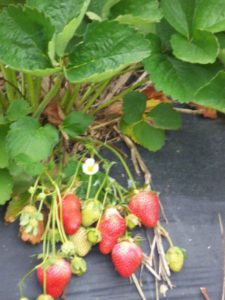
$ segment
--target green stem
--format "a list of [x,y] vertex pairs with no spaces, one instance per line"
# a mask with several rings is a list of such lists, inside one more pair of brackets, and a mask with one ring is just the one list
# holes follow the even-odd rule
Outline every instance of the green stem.
[[96,225],[96,229],[98,229],[100,223],[104,210],[107,198],[108,194],[108,190],[107,190],[104,196],[103,202],[102,205],[103,208],[100,216]]
[[99,86],[94,95],[87,103],[82,110],[84,112],[85,112],[91,107],[101,94],[109,83],[111,81],[109,80],[105,81],[102,85]]
[[45,257],[44,258],[45,260],[48,256],[48,252],[46,246],[47,241],[48,237],[48,235],[47,237],[50,226],[52,215],[52,209],[51,209],[48,216],[48,220],[46,225],[44,234],[43,235],[43,244],[42,249],[43,249],[42,251]]
[[34,196],[34,195],[36,192],[40,178],[40,176],[38,176],[35,182],[33,187],[34,189],[32,194],[31,195],[30,200],[30,204],[32,204]]
[[[57,184],[51,177],[46,170],[46,176],[47,176],[54,187],[58,198],[59,204],[60,216],[59,218],[57,214],[56,221],[60,235],[60,238],[61,236],[63,242],[67,241],[67,238],[64,229],[63,224],[62,207],[62,199],[61,195],[60,190]],[[58,205],[57,206],[58,208]]]
[[61,108],[65,107],[65,105],[69,100],[69,99],[71,96],[71,92],[69,88],[67,88],[64,93],[64,94],[61,99],[60,102]]
[[112,104],[116,102],[121,98],[122,98],[129,93],[134,90],[148,81],[148,79],[144,80],[143,80],[126,89],[122,92],[119,94],[115,96],[110,100],[105,103],[104,103],[101,105],[100,105],[93,111],[92,112],[93,115],[100,111],[100,110],[104,109]]
[[35,91],[35,108],[36,108],[39,102],[41,97],[42,85],[42,77],[35,77],[35,83],[34,81]]
[[14,91],[17,87],[17,83],[14,88],[14,78],[13,71],[10,69],[2,65],[1,64],[1,68],[3,75],[3,76],[6,82],[5,84],[6,88],[7,97],[10,103],[15,99],[15,96]]
[[25,282],[25,281],[37,268],[37,266],[35,267],[25,274],[21,280],[19,284],[20,296],[22,299],[23,295],[23,286]]
[[23,73],[20,74],[21,80],[21,86],[20,90],[21,88],[21,92],[24,96],[25,94],[25,76],[27,76]]
[[53,233],[52,236],[52,250],[54,257],[56,254],[56,241],[55,236],[56,222],[57,214],[58,214],[56,198],[54,198],[53,201],[53,209],[52,224]]
[[88,186],[86,196],[87,201],[89,198],[91,189],[92,181],[93,176],[91,175],[89,175],[88,184]]
[[83,105],[83,104],[88,98],[93,91],[93,89],[95,86],[95,84],[91,84],[87,89],[82,97],[79,102],[79,106]]
[[81,84],[77,84],[75,87],[73,94],[71,98],[68,99],[70,100],[66,103],[65,112],[68,113],[70,112],[72,108],[74,103],[78,98],[80,90]]
[[109,150],[119,159],[125,170],[133,188],[134,189],[136,189],[136,186],[135,181],[129,168],[127,164],[121,155],[116,149],[109,145],[105,143],[98,140],[95,140],[90,138],[76,137],[75,139],[81,142],[86,142],[96,144],[103,147],[107,148]]
[[58,93],[61,87],[62,80],[63,78],[62,76],[58,76],[55,81],[54,84],[50,90],[46,95],[40,104],[37,109],[34,113],[34,117],[39,118],[42,113],[46,107],[50,102]]
[[36,95],[34,80],[33,76],[30,74],[25,74],[25,80],[27,84],[27,92],[26,96],[30,103],[32,108],[33,108],[33,111],[36,107]]
[[95,195],[94,199],[98,199],[98,198],[100,194],[100,193],[104,187],[108,179],[109,172],[111,167],[113,164],[112,162],[109,167],[108,167],[106,172],[105,175],[105,176],[100,186]]
[[5,110],[6,110],[8,105],[8,101],[7,100],[1,90],[0,92],[0,103],[4,111]]
[[76,168],[75,172],[73,176],[70,184],[65,193],[67,194],[67,193],[71,191],[73,187],[79,171],[81,164],[81,160],[80,160]]

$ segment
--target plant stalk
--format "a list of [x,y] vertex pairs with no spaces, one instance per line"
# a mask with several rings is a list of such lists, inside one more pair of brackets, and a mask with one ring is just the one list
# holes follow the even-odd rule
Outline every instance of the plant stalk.
[[37,109],[34,113],[33,116],[37,118],[39,118],[42,113],[46,107],[50,102],[58,93],[61,87],[61,85],[63,78],[62,76],[58,76],[55,81],[54,84],[50,90],[46,95],[40,104]]

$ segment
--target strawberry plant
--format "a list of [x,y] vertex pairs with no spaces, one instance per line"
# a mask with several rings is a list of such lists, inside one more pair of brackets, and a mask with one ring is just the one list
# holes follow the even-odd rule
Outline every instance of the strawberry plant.
[[[165,144],[165,131],[179,129],[182,124],[180,110],[176,102],[185,103],[193,102],[224,112],[225,103],[224,82],[224,41],[225,20],[223,12],[224,3],[220,0],[213,1],[209,0],[191,1],[181,0],[144,0],[140,2],[132,0],[70,0],[66,1],[28,0],[24,1],[0,1],[0,192],[0,205],[7,204],[5,220],[10,223],[19,218],[20,235],[23,240],[35,244],[42,241],[43,249],[38,258],[41,262],[33,269],[44,291],[37,299],[52,299],[62,295],[73,274],[80,276],[88,269],[84,258],[91,250],[93,245],[98,244],[101,254],[112,254],[112,262],[121,277],[132,277],[142,299],[146,299],[134,272],[143,264],[155,278],[171,289],[170,270],[177,272],[183,268],[185,256],[182,249],[174,245],[168,233],[160,222],[160,202],[157,193],[151,189],[151,176],[135,145],[139,144],[151,151],[157,151]],[[140,238],[132,236],[132,230],[138,226],[151,227],[157,242],[151,251],[160,261],[160,273],[156,263],[144,253],[137,244]],[[122,154],[109,144],[122,138],[130,148],[135,170],[144,174],[145,183],[142,187],[135,180]],[[110,176],[110,171],[114,163],[105,159],[100,152],[101,147],[115,155],[125,169],[128,179],[128,187],[121,186],[119,182]],[[24,276],[20,284],[21,299],[25,299],[23,294]],[[168,241],[169,247],[165,253],[162,238]],[[160,92],[155,91],[151,81]],[[149,88],[154,92],[149,97]]]

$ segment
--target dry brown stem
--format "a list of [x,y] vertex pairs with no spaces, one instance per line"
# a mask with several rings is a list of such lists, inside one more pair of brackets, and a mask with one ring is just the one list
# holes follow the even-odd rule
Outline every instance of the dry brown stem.
[[205,287],[201,287],[200,290],[205,300],[211,300],[209,296],[206,288]]

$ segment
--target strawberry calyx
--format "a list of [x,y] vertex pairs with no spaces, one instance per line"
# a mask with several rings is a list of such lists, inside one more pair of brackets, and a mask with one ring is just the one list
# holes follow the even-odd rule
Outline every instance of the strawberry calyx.
[[83,258],[76,256],[75,256],[71,262],[72,272],[74,274],[78,276],[82,276],[87,270],[87,266],[86,262]]
[[87,231],[87,238],[89,242],[90,242],[94,245],[98,243],[102,240],[102,235],[100,231],[96,228],[89,228]]
[[132,231],[135,227],[140,226],[141,226],[141,223],[139,218],[135,215],[131,213],[129,214],[125,217],[125,219],[127,228],[131,229]]

